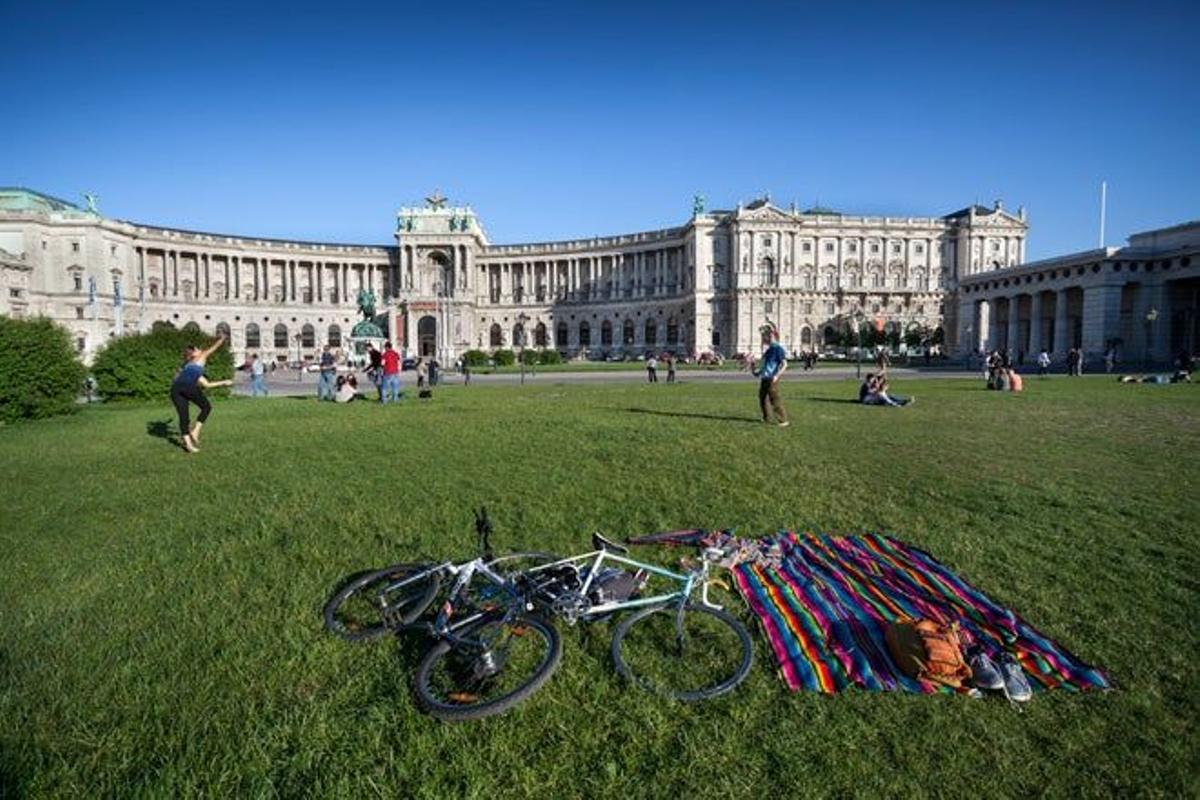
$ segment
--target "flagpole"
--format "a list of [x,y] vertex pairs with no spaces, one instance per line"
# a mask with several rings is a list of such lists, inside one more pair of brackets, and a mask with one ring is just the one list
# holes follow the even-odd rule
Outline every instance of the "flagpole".
[[1105,234],[1106,212],[1106,181],[1102,181],[1101,186],[1100,220],[1099,239],[1099,248],[1102,249],[1105,247]]

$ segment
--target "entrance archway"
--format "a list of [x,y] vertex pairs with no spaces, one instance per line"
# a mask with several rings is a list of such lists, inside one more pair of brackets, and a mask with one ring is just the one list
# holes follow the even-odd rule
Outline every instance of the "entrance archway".
[[432,358],[436,356],[437,338],[437,319],[429,314],[419,319],[417,329],[418,352],[421,357]]

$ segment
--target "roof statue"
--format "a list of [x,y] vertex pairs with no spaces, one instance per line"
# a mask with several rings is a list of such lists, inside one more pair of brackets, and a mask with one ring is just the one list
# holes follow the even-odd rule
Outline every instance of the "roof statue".
[[429,208],[436,211],[443,209],[447,202],[447,198],[442,195],[439,190],[435,189],[435,191],[432,195],[425,198],[425,201]]
[[693,198],[693,216],[699,216],[704,214],[705,208],[705,197],[700,194],[695,194]]
[[86,203],[86,211],[93,214],[100,215],[97,206],[98,196],[92,193],[85,192],[82,195]]

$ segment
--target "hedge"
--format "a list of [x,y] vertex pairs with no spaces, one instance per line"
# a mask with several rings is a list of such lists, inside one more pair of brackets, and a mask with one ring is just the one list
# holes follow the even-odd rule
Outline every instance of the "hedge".
[[[111,400],[136,399],[162,399],[167,395],[172,379],[182,363],[182,354],[185,346],[209,347],[214,339],[197,329],[185,327],[182,331],[166,326],[155,326],[149,333],[129,335],[113,339],[97,354],[92,370],[101,396]],[[205,374],[210,381],[230,379],[233,373],[232,355],[226,345],[208,357]]]
[[489,357],[487,353],[481,350],[468,350],[462,356],[464,363],[469,366],[476,367],[487,366],[489,362]]
[[512,366],[515,362],[515,356],[513,351],[509,349],[497,349],[492,356],[496,366]]
[[68,331],[47,318],[17,319],[0,316],[0,421],[10,422],[22,419],[35,419],[76,411],[86,373],[76,356]]
[[559,351],[550,349],[540,351],[538,360],[538,364],[547,365],[559,364],[563,363],[563,359]]

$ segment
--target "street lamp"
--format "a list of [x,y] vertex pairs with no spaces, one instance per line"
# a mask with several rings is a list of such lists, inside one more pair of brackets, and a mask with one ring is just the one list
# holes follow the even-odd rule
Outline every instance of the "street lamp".
[[865,320],[865,317],[861,310],[856,309],[850,316],[854,324],[857,347],[856,358],[856,378],[861,379],[862,331],[862,325]]
[[301,349],[302,341],[302,333],[298,333],[293,337],[297,347],[297,368],[298,382],[302,381],[303,371],[303,362]]
[[530,319],[523,311],[517,318],[520,328],[519,356],[520,364],[520,381],[523,386],[525,382],[525,366],[524,355],[527,337],[526,327]]
[[1151,362],[1153,326],[1158,317],[1158,311],[1155,307],[1151,307],[1147,312],[1145,316],[1146,326],[1146,332],[1144,352],[1144,357],[1148,369]]

